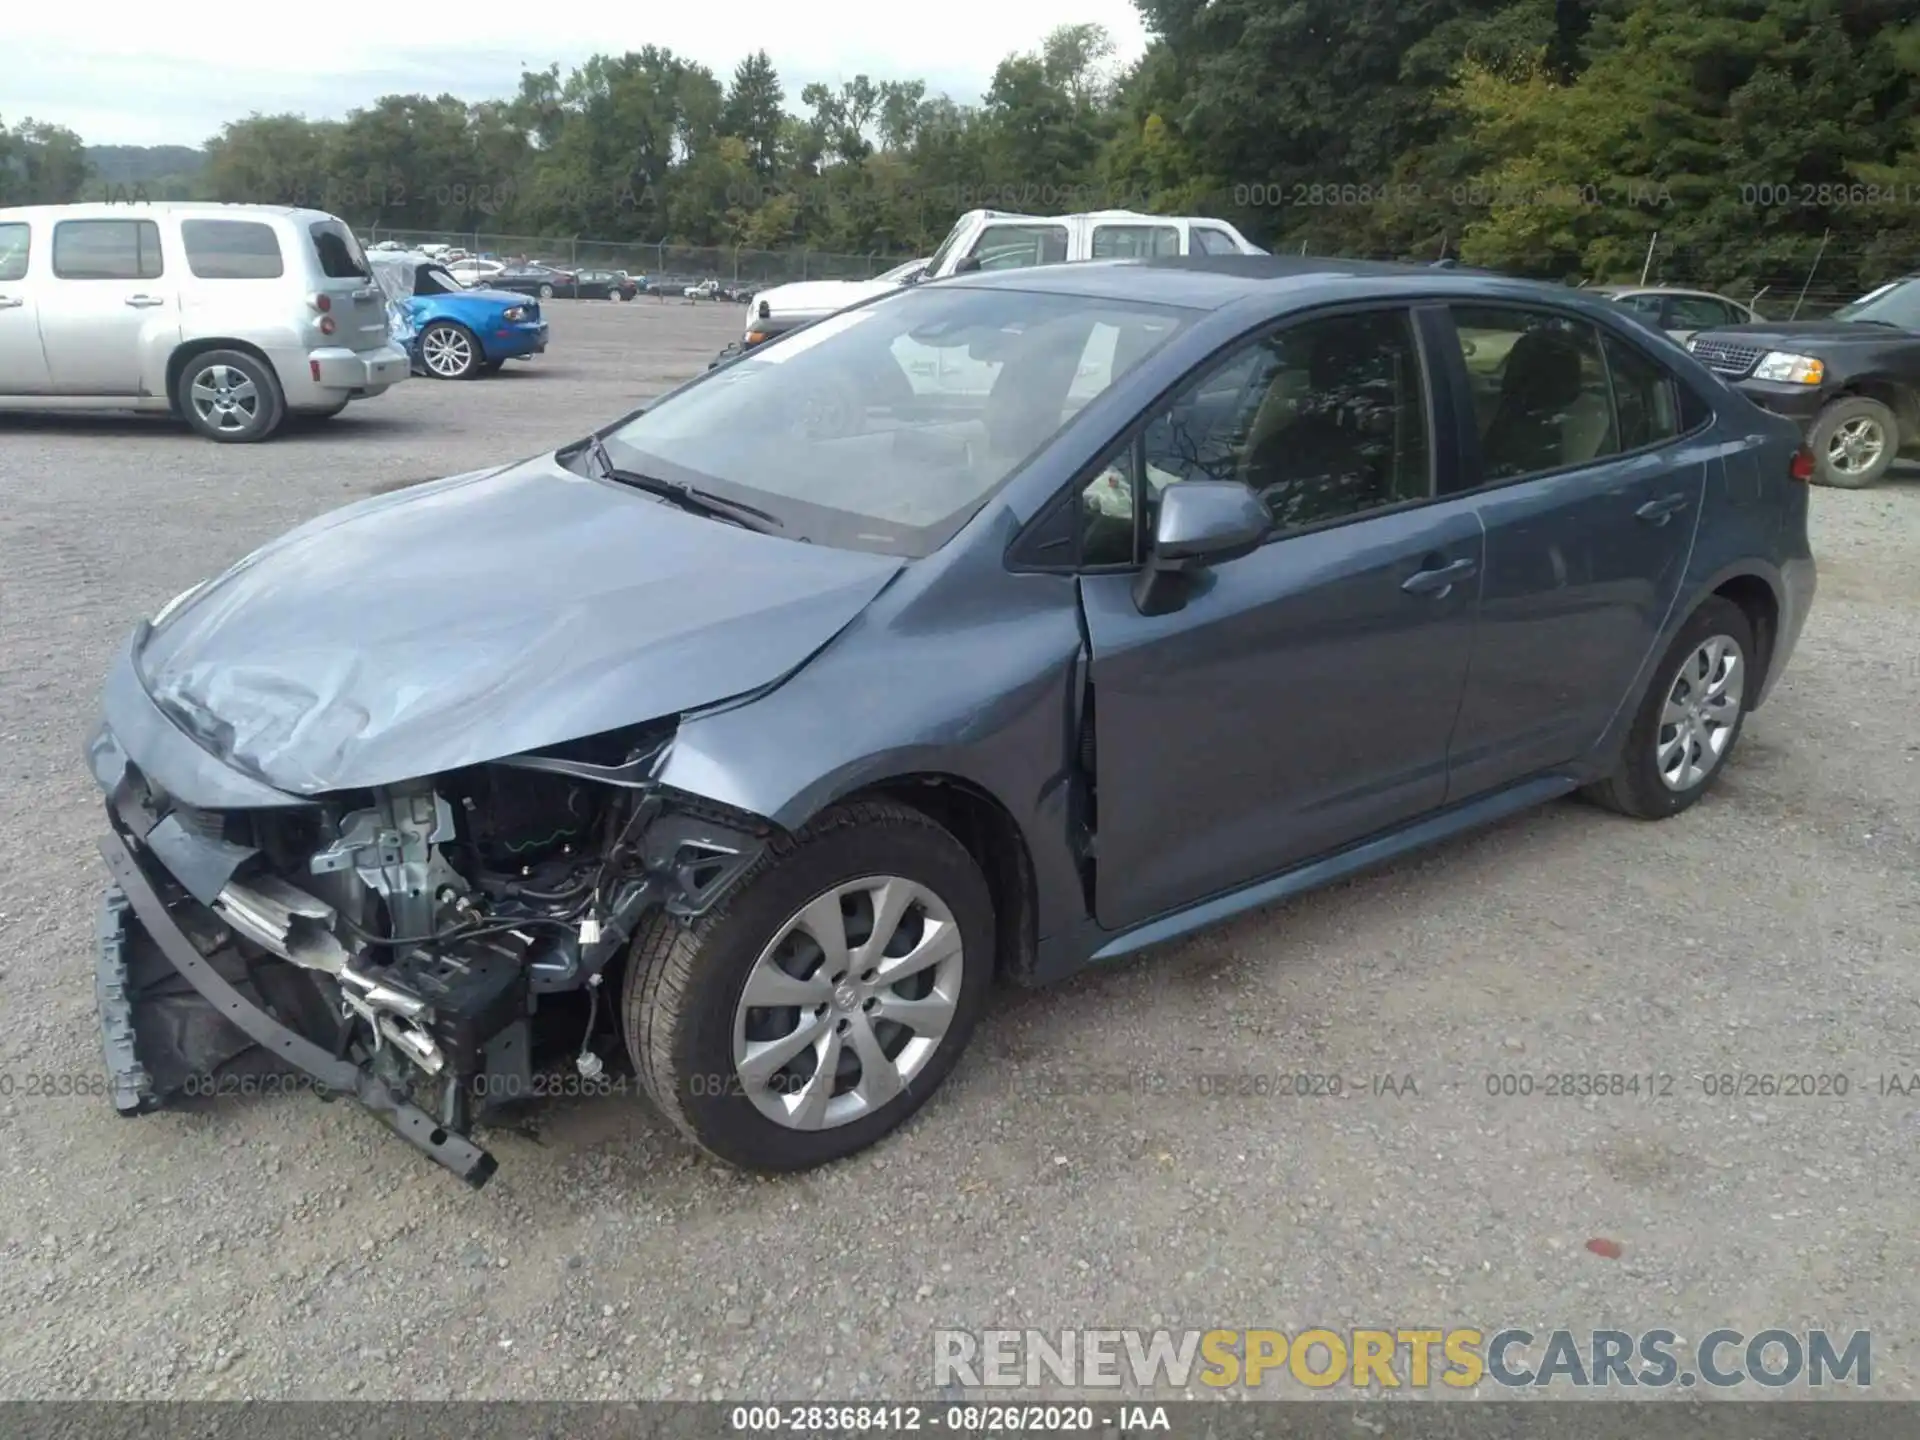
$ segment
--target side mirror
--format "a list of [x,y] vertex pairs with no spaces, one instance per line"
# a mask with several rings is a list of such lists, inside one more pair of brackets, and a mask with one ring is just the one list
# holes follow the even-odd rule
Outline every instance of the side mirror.
[[1235,481],[1189,481],[1170,485],[1161,492],[1151,550],[1135,584],[1135,602],[1143,614],[1164,614],[1183,605],[1189,590],[1187,578],[1197,572],[1250,554],[1263,544],[1271,529],[1271,516],[1266,506],[1248,486]]
[[954,274],[960,274],[979,272],[982,268],[980,257],[970,255],[959,260],[954,267]]

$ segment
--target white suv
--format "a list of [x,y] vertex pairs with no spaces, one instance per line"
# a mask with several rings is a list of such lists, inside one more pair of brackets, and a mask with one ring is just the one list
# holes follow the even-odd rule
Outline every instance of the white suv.
[[378,395],[410,375],[409,357],[390,337],[386,302],[349,227],[325,211],[202,202],[0,208],[0,410],[111,409],[176,412],[201,434],[221,442],[261,441],[291,416],[331,417],[353,400]]

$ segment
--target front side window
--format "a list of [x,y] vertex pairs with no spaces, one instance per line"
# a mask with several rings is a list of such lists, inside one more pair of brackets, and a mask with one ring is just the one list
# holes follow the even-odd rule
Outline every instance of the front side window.
[[911,557],[932,553],[1088,403],[1189,324],[1194,312],[1166,306],[990,289],[911,288],[764,343],[608,434],[605,444],[616,466],[658,478],[683,480],[773,512],[783,533],[821,543]]
[[1427,388],[1410,313],[1395,309],[1331,316],[1296,325],[1246,345],[1203,375],[1146,425],[1143,439],[1144,483],[1137,483],[1130,455],[1095,477],[1082,493],[1082,555],[1084,564],[1123,563],[1123,529],[1113,521],[1140,506],[1140,533],[1151,534],[1158,498],[1169,485],[1190,480],[1238,481],[1252,488],[1268,506],[1278,532],[1347,519],[1431,495],[1433,487]]
[[447,268],[437,265],[424,265],[417,268],[414,294],[422,295],[451,294],[462,293],[466,287]]
[[1558,314],[1498,306],[1455,306],[1452,313],[1474,398],[1484,481],[1504,480],[1587,463],[1619,450],[1599,336],[1593,325]]
[[22,281],[26,278],[30,249],[30,227],[24,222],[0,223],[0,283]]
[[1697,331],[1741,322],[1745,317],[1737,317],[1725,303],[1711,297],[1678,295],[1670,297],[1665,324],[1667,329]]
[[284,275],[284,263],[277,234],[271,226],[261,222],[221,220],[184,220],[181,227],[184,252],[192,275],[205,279],[276,279]]
[[163,272],[159,228],[151,220],[80,220],[58,222],[53,231],[53,264],[56,277],[71,280],[138,280],[159,278]]
[[1621,450],[1630,451],[1678,436],[1681,431],[1677,382],[1665,368],[1609,334],[1603,337],[1603,346],[1611,379]]
[[970,252],[970,257],[979,259],[981,270],[994,270],[1020,268],[1065,262],[1068,256],[1068,235],[1065,227],[1044,225],[993,225],[984,229]]
[[1180,235],[1177,227],[1160,225],[1102,225],[1093,230],[1091,259],[1147,258],[1178,255],[1180,251]]

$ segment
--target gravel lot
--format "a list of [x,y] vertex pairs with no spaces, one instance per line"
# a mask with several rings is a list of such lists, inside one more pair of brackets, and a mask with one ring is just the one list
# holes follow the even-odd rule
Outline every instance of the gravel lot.
[[[555,1103],[488,1137],[502,1168],[487,1191],[472,1194],[355,1109],[291,1096],[120,1121],[105,1099],[27,1097],[29,1077],[97,1074],[90,935],[100,885],[98,800],[78,755],[108,656],[140,616],[292,524],[364,493],[550,448],[693,371],[740,328],[739,308],[555,303],[550,356],[469,385],[413,381],[317,430],[258,447],[217,447],[147,419],[0,419],[0,1111],[0,1394],[7,1398],[204,1396],[902,1398],[930,1394],[933,1327],[1466,1325],[1653,1328],[1872,1327],[1877,1394],[1911,1397],[1920,1324],[1920,1100],[1880,1094],[1879,1076],[1920,1070],[1920,737],[1920,481],[1911,473],[1868,493],[1815,492],[1821,595],[1790,671],[1714,796],[1674,823],[1648,827],[1570,802],[1128,966],[996,1003],[960,1072],[908,1130],[864,1156],[796,1180],[747,1179],[698,1159],[637,1098]],[[1411,1076],[1418,1094],[1314,1100],[1195,1093],[1194,1075]],[[1666,1098],[1490,1098],[1488,1073],[1667,1073]],[[1708,1099],[1699,1076],[1748,1071],[1848,1075],[1846,1098]],[[1127,1070],[1149,1078],[1146,1095],[1072,1093],[1076,1076]],[[1591,1236],[1619,1241],[1617,1261],[1587,1252]]]

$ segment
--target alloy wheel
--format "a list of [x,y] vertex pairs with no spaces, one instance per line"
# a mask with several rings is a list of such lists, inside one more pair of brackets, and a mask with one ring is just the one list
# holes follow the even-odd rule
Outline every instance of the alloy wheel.
[[428,369],[440,378],[457,378],[468,370],[474,359],[472,343],[463,332],[451,327],[438,327],[428,331],[422,338],[422,358]]
[[1670,688],[1655,735],[1656,768],[1668,790],[1687,791],[1699,785],[1716,768],[1730,744],[1741,715],[1745,674],[1744,655],[1738,642],[1728,635],[1715,635],[1700,643],[1681,667]]
[[1886,449],[1886,437],[1882,426],[1870,416],[1857,416],[1842,422],[1828,441],[1826,459],[1830,468],[1842,474],[1851,475],[1863,474],[1873,469]]
[[189,391],[189,400],[201,420],[208,428],[223,433],[239,433],[251,429],[259,420],[263,398],[256,383],[240,369],[224,364],[207,366],[195,376]]
[[734,1016],[733,1052],[736,1077],[744,1093],[763,1115],[792,1130],[835,1128],[872,1113],[903,1092],[930,1061],[955,1017],[966,968],[959,928],[947,904],[925,885],[896,876],[875,876],[844,883],[815,898],[781,924],[748,973]]

